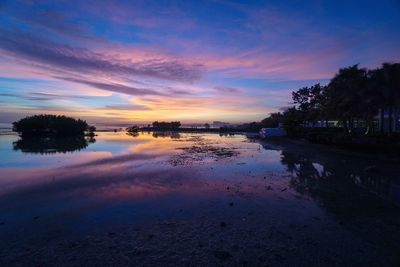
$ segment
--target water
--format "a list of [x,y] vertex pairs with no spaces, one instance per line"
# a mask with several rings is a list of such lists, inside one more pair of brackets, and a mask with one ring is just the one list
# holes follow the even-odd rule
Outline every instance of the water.
[[101,132],[95,139],[21,140],[17,135],[0,135],[0,237],[3,242],[0,246],[0,261],[3,265],[32,263],[46,265],[60,263],[99,265],[153,264],[157,262],[187,264],[239,264],[243,261],[253,264],[289,265],[294,263],[306,266],[319,265],[385,263],[390,266],[398,263],[397,242],[400,236],[399,202],[400,198],[399,164],[394,160],[347,153],[318,146],[308,146],[294,142],[257,140],[254,136],[181,133],[141,133],[133,136],[122,133]]

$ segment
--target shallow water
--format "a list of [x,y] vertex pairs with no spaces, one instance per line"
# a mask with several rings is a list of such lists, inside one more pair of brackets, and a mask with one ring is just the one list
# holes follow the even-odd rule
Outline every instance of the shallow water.
[[13,265],[37,264],[46,265],[153,265],[161,262],[166,265],[246,265],[296,265],[304,266],[367,265],[395,266],[399,262],[400,214],[398,206],[400,202],[400,167],[397,161],[335,151],[324,147],[279,141],[261,141],[252,136],[181,133],[141,133],[135,136],[122,133],[101,132],[92,140],[21,140],[15,135],[0,135],[0,239],[0,265]]

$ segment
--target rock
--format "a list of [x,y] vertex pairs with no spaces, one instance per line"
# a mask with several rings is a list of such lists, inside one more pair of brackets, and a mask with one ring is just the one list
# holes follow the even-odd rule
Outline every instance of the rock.
[[225,222],[221,222],[220,225],[220,227],[226,227],[227,225]]
[[40,217],[36,216],[32,218],[34,219],[35,220],[36,220]]
[[233,206],[234,204],[235,203],[231,202],[230,201],[229,206]]
[[5,225],[5,222],[0,222],[0,225]]
[[285,188],[280,191],[283,192],[287,190],[287,188]]

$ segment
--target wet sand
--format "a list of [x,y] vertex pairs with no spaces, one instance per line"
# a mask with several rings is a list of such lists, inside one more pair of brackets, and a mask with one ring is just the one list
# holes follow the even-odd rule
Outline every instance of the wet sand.
[[[33,151],[8,151],[7,158],[0,167],[3,174],[0,180],[0,266],[251,266],[398,266],[400,262],[399,244],[400,238],[400,165],[392,159],[378,158],[290,141],[264,141],[242,135],[224,136],[213,134],[150,135],[128,136],[118,133],[102,133],[84,150],[62,154],[37,154]],[[0,145],[4,148],[13,140],[7,139]]]

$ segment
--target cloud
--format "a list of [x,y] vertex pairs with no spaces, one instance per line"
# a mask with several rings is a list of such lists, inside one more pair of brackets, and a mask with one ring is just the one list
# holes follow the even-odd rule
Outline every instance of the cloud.
[[117,83],[108,83],[86,80],[78,78],[56,76],[53,78],[61,79],[67,81],[83,84],[99,89],[104,90],[131,95],[137,96],[138,95],[157,95],[161,96],[165,95],[165,94],[149,89],[136,88],[136,87],[129,86]]
[[105,109],[116,110],[128,111],[143,110],[150,110],[151,108],[147,106],[143,105],[131,104],[126,104],[122,105],[108,105],[104,107]]
[[215,86],[214,89],[219,92],[226,93],[239,93],[240,91],[239,89],[231,87],[221,86]]
[[26,95],[25,95],[10,93],[0,93],[0,96],[18,98],[27,100],[38,101],[58,100],[59,99],[90,99],[90,97],[86,96],[65,95],[55,94],[43,93],[37,92],[33,92]]
[[67,71],[82,72],[94,74],[124,76],[142,76],[173,81],[192,82],[200,78],[204,69],[202,64],[183,63],[177,60],[158,58],[143,59],[136,61],[130,58],[124,59],[118,59],[110,55],[94,52],[85,48],[78,48],[56,43],[44,38],[24,32],[18,31],[11,31],[0,28],[0,49],[18,58],[51,67]]

